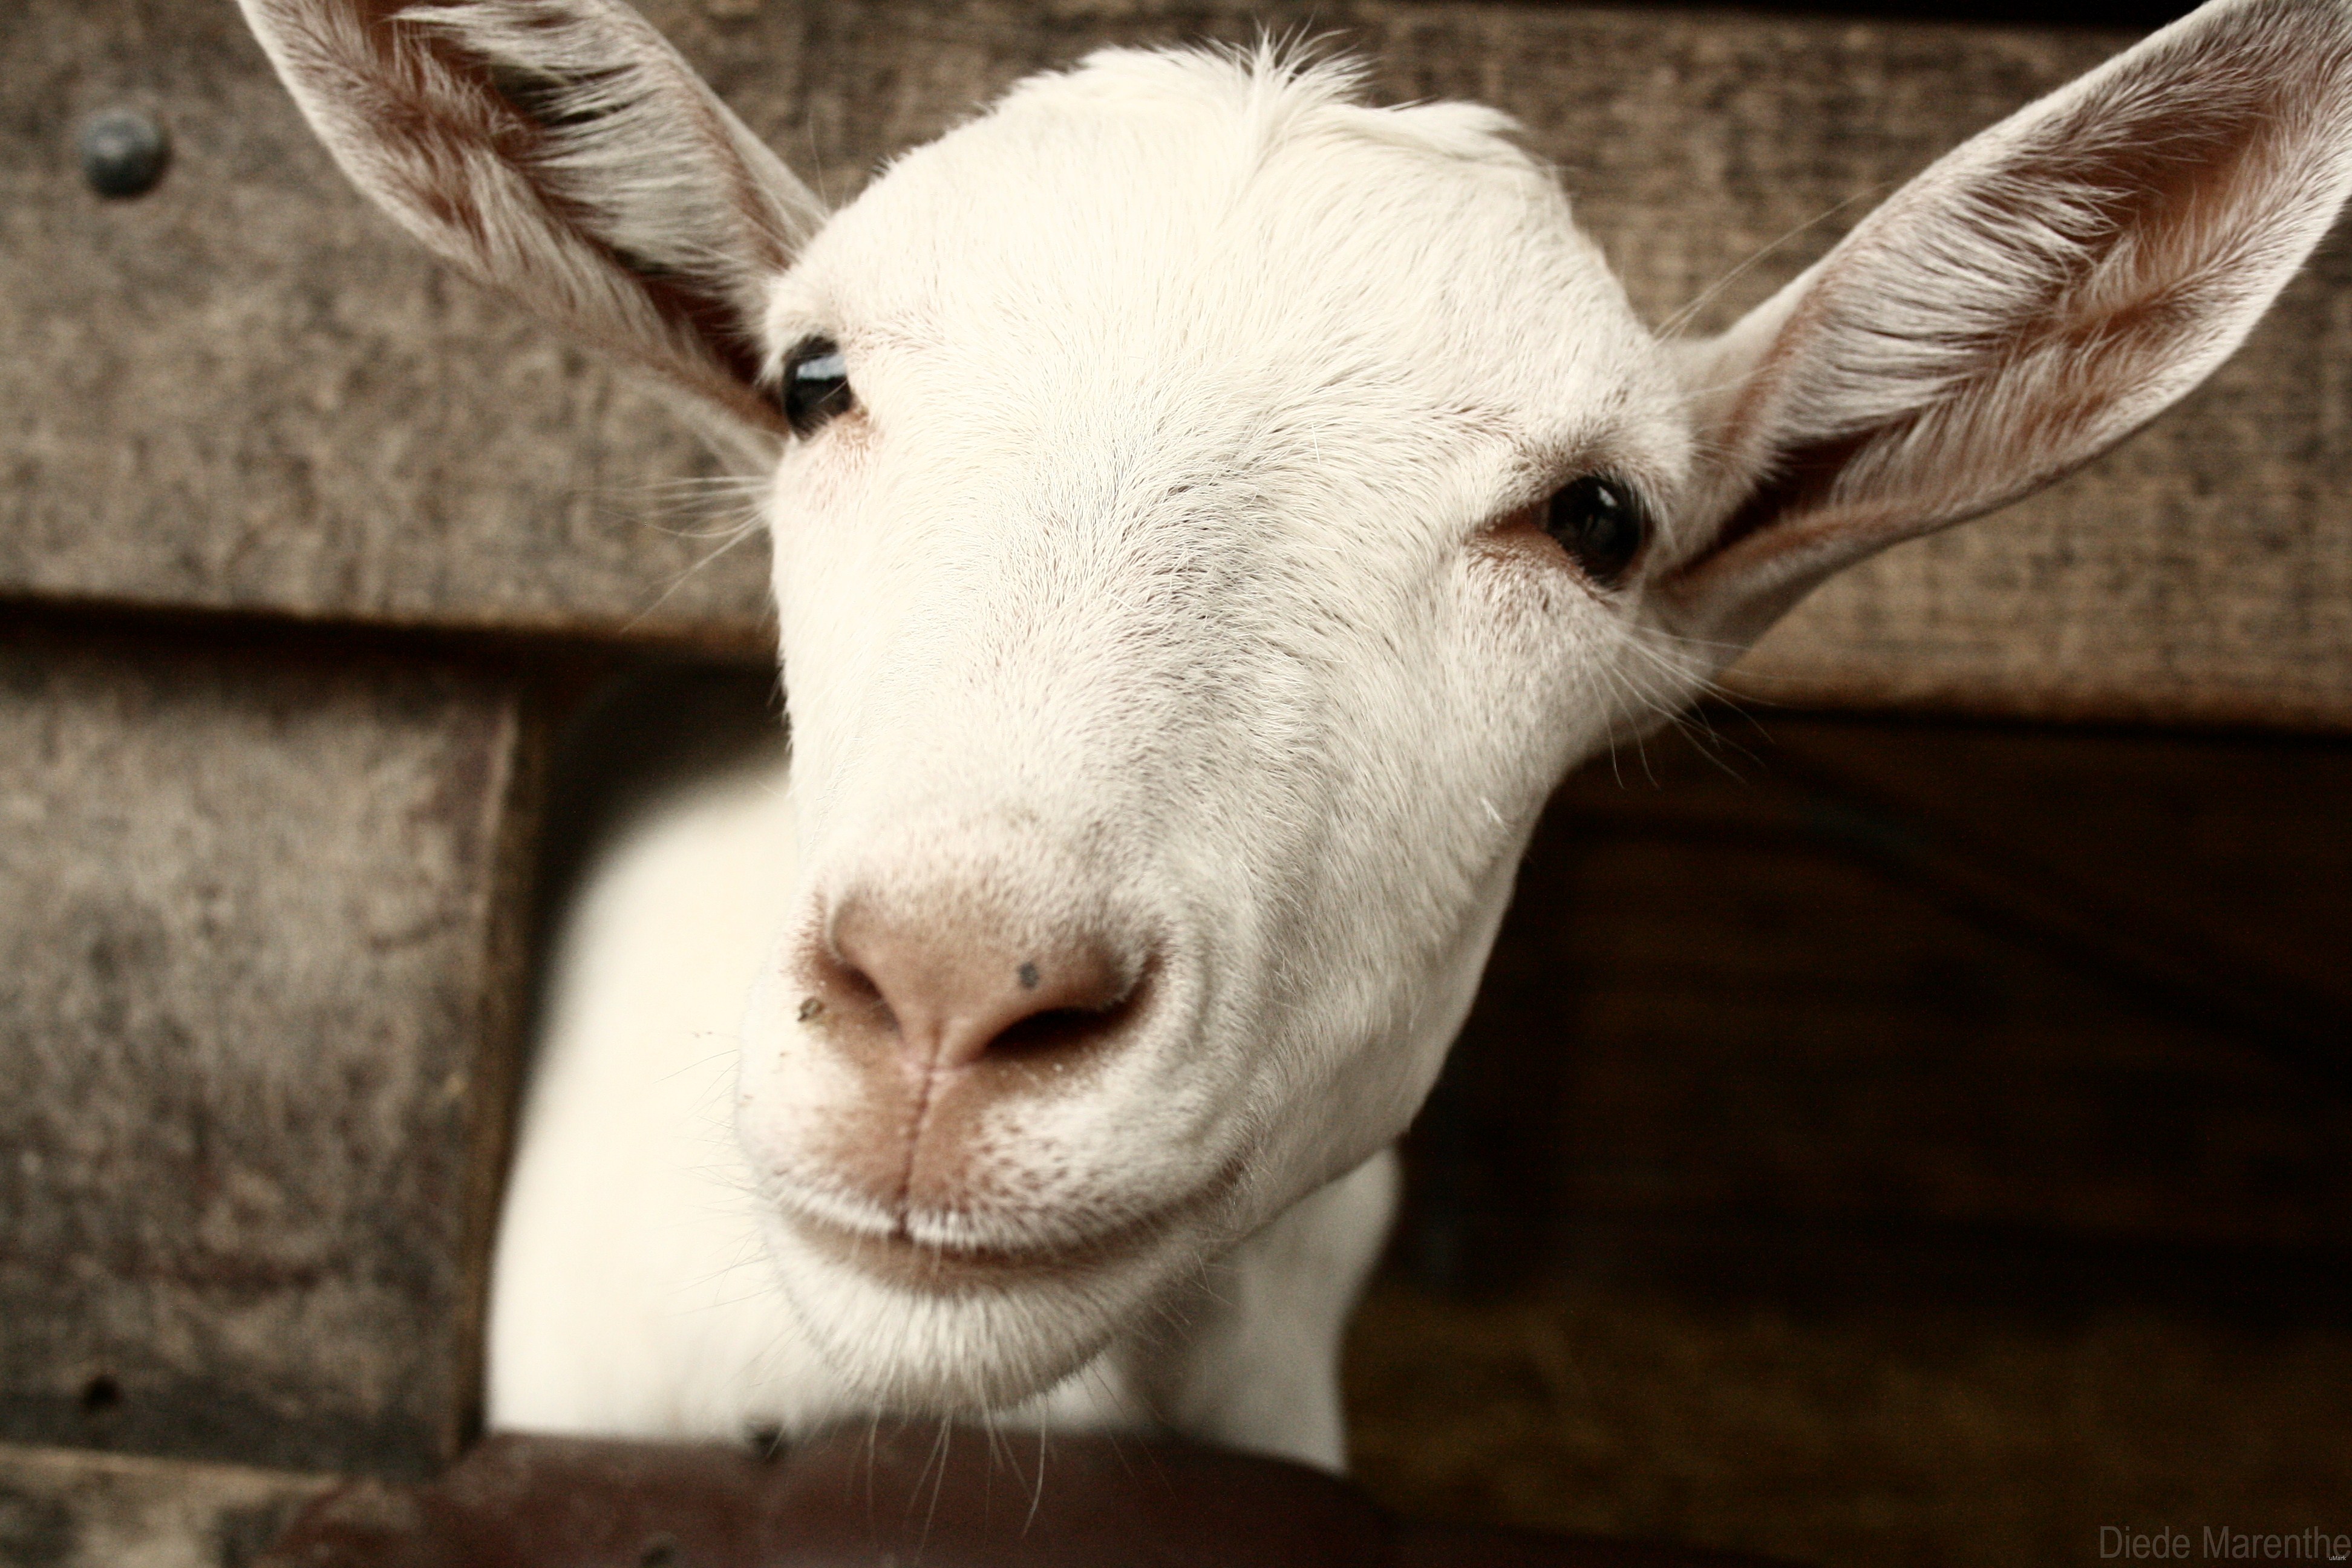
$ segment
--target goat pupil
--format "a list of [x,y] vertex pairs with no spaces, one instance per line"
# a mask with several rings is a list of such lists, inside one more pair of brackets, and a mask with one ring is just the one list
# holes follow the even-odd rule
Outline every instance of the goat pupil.
[[793,430],[800,436],[808,436],[827,420],[849,408],[855,400],[848,384],[845,358],[839,347],[829,340],[813,339],[795,349],[786,363],[781,396],[782,410]]
[[1647,523],[1630,490],[1615,480],[1590,475],[1568,486],[1553,497],[1547,509],[1545,529],[1570,555],[1595,585],[1614,587],[1643,547]]

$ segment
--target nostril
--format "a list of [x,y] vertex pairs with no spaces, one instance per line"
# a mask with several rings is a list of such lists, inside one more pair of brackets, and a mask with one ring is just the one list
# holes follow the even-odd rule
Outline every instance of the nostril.
[[1143,986],[1139,982],[1098,1005],[1070,1005],[1043,1009],[1016,1019],[1000,1030],[983,1047],[986,1055],[1009,1060],[1079,1050],[1102,1042],[1121,1030],[1139,1006]]
[[863,968],[842,954],[834,943],[819,940],[803,953],[798,974],[806,988],[796,1007],[796,1020],[804,1026],[822,1022],[828,1026],[897,1033],[897,1023],[881,986]]
[[992,1060],[1023,1059],[1097,1045],[1118,1034],[1136,1010],[1144,965],[1123,961],[1111,943],[1078,932],[1024,942],[1008,936],[1007,923],[950,912],[920,918],[886,914],[863,899],[838,907],[825,937],[813,942],[802,972],[810,990],[800,1005],[803,1024],[819,1018],[849,1047],[886,1051],[908,1070],[923,1073]]
[[1047,1010],[1019,1020],[996,1035],[984,1047],[987,1054],[1007,1058],[1041,1054],[1084,1043],[1086,1037],[1102,1031],[1106,1015],[1075,1008]]
[[836,961],[830,988],[835,993],[837,1001],[887,1008],[887,1003],[879,985],[861,968],[844,961]]
[[946,1059],[966,1061],[984,1058],[1007,1062],[1092,1047],[1116,1036],[1137,1006],[1142,983],[1099,944],[1076,941],[1024,957],[1012,968],[1013,987],[992,995],[975,994],[970,1025]]

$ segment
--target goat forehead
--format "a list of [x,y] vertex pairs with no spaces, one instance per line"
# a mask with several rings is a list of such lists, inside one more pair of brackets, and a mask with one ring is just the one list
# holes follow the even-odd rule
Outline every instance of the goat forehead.
[[[814,332],[841,339],[867,420],[837,455],[820,440],[784,474],[787,512],[801,493],[839,495],[851,510],[785,561],[890,563],[887,600],[866,607],[856,639],[895,669],[962,669],[994,690],[1004,671],[1104,669],[1104,679],[1064,680],[1039,710],[1064,711],[1073,691],[1134,692],[1147,670],[1182,676],[1171,716],[1240,690],[1266,711],[1313,704],[1365,639],[1417,648],[1446,635],[1436,600],[1449,549],[1507,500],[1589,458],[1624,468],[1629,431],[1633,472],[1672,478],[1685,437],[1664,361],[1547,174],[1500,136],[1501,117],[1465,106],[1379,111],[1223,60],[1180,53],[1121,58],[1153,90],[1097,67],[1026,84],[994,112],[908,156],[826,227],[778,289],[770,333],[779,348]],[[909,638],[956,642],[916,659]]]
[[901,348],[940,376],[1050,374],[1065,393],[1191,373],[1227,402],[1339,400],[1375,387],[1501,416],[1530,400],[1561,402],[1560,390],[1529,384],[1614,374],[1647,343],[1603,260],[1577,230],[1549,177],[1501,137],[1502,118],[1465,105],[1374,110],[1345,100],[1334,81],[1185,52],[1128,56],[1024,85],[992,113],[906,157],[819,237],[788,294],[805,325],[832,329],[879,358]]

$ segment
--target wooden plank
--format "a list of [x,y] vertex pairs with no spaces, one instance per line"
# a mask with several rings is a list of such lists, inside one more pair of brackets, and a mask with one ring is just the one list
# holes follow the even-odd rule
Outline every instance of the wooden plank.
[[991,1428],[883,1421],[835,1427],[761,1457],[744,1447],[494,1434],[433,1485],[396,1489],[365,1481],[326,1498],[300,1517],[257,1568],[409,1568],[462,1563],[528,1568],[631,1563],[731,1568],[935,1563],[974,1568],[1097,1568],[1147,1560],[1160,1568],[1776,1568],[1758,1559],[1630,1542],[1426,1527],[1386,1516],[1346,1480],[1290,1461],[1131,1434],[1057,1433],[1045,1445],[1004,1440]]
[[[99,6],[35,0],[0,11],[0,584],[18,594],[384,621],[622,628],[657,637],[758,621],[761,567],[748,560],[689,576],[709,543],[664,532],[646,486],[702,471],[692,445],[662,410],[491,299],[442,273],[347,190],[269,72],[235,8],[201,0],[131,0]],[[134,202],[102,202],[84,188],[73,162],[71,134],[83,115],[121,102],[152,105],[173,133],[174,164],[157,191]]]
[[[692,444],[643,395],[424,261],[336,177],[225,8],[204,0],[26,0],[0,18],[0,593],[691,641],[756,656],[767,640],[757,542],[698,570],[712,542],[683,535],[648,488],[709,473]],[[1878,195],[1955,142],[2123,46],[2117,33],[1711,13],[1318,0],[1078,0],[1048,8],[907,0],[814,4],[662,0],[646,7],[758,127],[838,199],[887,153],[929,136],[1021,75],[1100,45],[1308,29],[1370,54],[1384,98],[1477,97],[1518,115],[1654,320],[1729,278],[1692,320],[1717,325],[1820,253]],[[2216,383],[2149,434],[2052,494],[1995,520],[1897,551],[1818,595],[1741,668],[1736,688],[1782,703],[2352,726],[2352,247],[2336,242]],[[101,204],[78,184],[65,142],[78,115],[143,99],[174,127],[179,162],[161,191],[138,202]]]
[[477,1402],[480,1299],[520,988],[519,858],[535,751],[513,689],[503,680],[445,669],[314,662],[302,644],[213,652],[34,635],[0,628],[0,1439],[205,1457],[297,1468],[422,1472],[454,1455]]
[[1955,1312],[1931,1301],[1825,1312],[1593,1285],[1448,1300],[1388,1282],[1375,1288],[1350,1336],[1347,1385],[1354,1474],[1385,1505],[1412,1515],[1564,1530],[1633,1532],[1758,1552],[1791,1563],[2065,1568],[2129,1562],[2108,1530],[2185,1530],[2190,1563],[2226,1560],[2204,1550],[2207,1530],[2297,1535],[2305,1563],[2352,1552],[2352,1335],[2340,1317],[2295,1333],[2261,1332],[2193,1315],[2084,1310]]
[[[1717,1274],[1779,1248],[1829,1266],[1830,1291],[1852,1291],[1859,1259],[1901,1244],[1908,1258],[2053,1254],[2116,1289],[2136,1271],[2176,1275],[2167,1291],[2287,1307],[2302,1289],[2261,1282],[2334,1272],[2352,1252],[2352,846],[2339,826],[2352,776],[2352,745],[2305,738],[2053,732],[2034,727],[1787,718],[1737,731],[1712,758],[1671,739],[1571,778],[1538,830],[1471,1019],[1408,1149],[1438,1233],[1421,1243],[1436,1274],[1580,1256],[1594,1266],[1712,1254]],[[2321,1297],[2339,1321],[2347,1292],[2338,1285]],[[2227,1264],[2180,1266],[2199,1247]]]
[[247,1568],[304,1505],[337,1483],[335,1478],[254,1469],[245,1467],[98,1454],[64,1449],[0,1445],[0,1563],[49,1568]]

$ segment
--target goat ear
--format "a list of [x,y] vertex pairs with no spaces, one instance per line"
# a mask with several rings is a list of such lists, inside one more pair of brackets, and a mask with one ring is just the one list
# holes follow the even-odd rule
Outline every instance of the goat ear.
[[620,0],[480,0],[474,4],[403,4],[401,0],[240,0],[247,18],[300,107],[345,173],[399,223],[444,258],[565,328],[714,405],[736,429],[780,435],[784,421],[758,388],[762,286],[823,219],[821,205],[721,103],[658,34]]
[[2352,180],[2352,10],[2331,0],[2219,0],[1966,143],[1888,200],[1819,263],[1718,339],[1679,349],[1705,458],[1681,557],[1658,580],[1656,604],[1670,625],[1734,648],[1754,639],[1827,574],[1888,544],[1984,512],[2051,482],[2137,428],[2189,391],[2234,350],[2331,223]]

